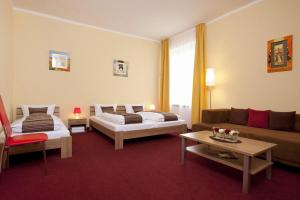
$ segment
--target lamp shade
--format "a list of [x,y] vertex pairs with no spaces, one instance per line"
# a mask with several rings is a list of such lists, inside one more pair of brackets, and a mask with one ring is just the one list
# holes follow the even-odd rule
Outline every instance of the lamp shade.
[[75,107],[73,113],[76,114],[80,114],[81,112],[81,108],[79,107]]
[[213,68],[207,68],[206,71],[206,86],[215,86],[215,69]]
[[155,110],[155,105],[154,104],[150,104],[149,106],[149,110],[153,110],[151,111]]

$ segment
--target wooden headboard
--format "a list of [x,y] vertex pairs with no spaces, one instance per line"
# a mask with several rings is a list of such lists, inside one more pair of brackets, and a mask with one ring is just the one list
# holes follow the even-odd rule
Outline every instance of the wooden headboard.
[[95,116],[96,115],[95,112],[95,106],[90,106],[90,116]]
[[[23,112],[21,108],[22,107],[17,107],[16,112],[16,119],[22,118],[23,116]],[[54,111],[54,115],[58,117],[59,117],[60,113],[60,107],[58,106],[56,106]]]

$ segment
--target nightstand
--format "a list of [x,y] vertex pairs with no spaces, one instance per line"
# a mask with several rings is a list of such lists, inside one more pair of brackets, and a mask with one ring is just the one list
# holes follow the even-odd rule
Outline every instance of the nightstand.
[[73,127],[84,126],[84,131],[88,130],[87,129],[87,118],[69,118],[68,121],[68,127],[71,132],[71,128]]

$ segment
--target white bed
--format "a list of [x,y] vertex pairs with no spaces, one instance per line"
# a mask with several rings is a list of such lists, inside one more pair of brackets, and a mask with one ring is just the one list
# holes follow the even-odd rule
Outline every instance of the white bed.
[[[72,157],[72,136],[71,136],[69,131],[59,117],[59,108],[60,107],[56,106],[53,114],[56,122],[59,127],[59,128],[54,131],[43,131],[44,134],[45,132],[48,136],[48,141],[46,141],[46,149],[60,149],[61,153],[61,158],[67,158]],[[16,154],[35,151],[39,151],[41,149],[33,145],[31,146],[27,145],[26,148],[22,146],[17,147],[13,148],[10,152],[11,155]],[[23,120],[24,116],[21,107],[17,107],[16,117],[16,121],[12,124],[13,126]],[[14,135],[27,134],[29,133],[15,133],[11,134]],[[18,132],[20,132],[20,127],[21,126],[17,127]]]
[[104,118],[100,116],[95,116],[95,106],[90,106],[90,118],[89,123],[90,127],[99,131],[114,140],[115,145],[115,149],[123,149],[124,141],[125,139],[129,139],[156,135],[172,133],[185,133],[187,129],[185,121],[180,119],[176,121],[160,122],[153,121],[149,120],[143,120],[143,123],[129,124],[123,125],[111,122]]

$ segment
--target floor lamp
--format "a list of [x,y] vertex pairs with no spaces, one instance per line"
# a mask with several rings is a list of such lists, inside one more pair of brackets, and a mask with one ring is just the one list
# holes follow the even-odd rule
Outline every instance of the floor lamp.
[[206,71],[206,85],[208,88],[210,96],[209,100],[210,100],[209,102],[210,108],[211,110],[211,101],[212,97],[211,99],[212,96],[211,95],[212,89],[215,85],[215,69],[213,68],[207,68]]

